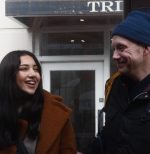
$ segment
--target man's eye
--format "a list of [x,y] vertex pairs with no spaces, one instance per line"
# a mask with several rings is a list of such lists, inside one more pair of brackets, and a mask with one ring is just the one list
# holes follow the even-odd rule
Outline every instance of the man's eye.
[[111,50],[114,51],[115,51],[115,47],[111,47]]
[[125,46],[120,45],[119,47],[118,45],[118,50],[122,52],[125,50]]

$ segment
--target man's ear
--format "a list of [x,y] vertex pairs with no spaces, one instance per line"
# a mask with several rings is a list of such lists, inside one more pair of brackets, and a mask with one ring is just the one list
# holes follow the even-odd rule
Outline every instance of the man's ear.
[[148,55],[149,54],[150,56],[150,47],[145,47],[144,54],[144,55]]
[[148,48],[147,46],[149,53],[150,51],[150,46]]

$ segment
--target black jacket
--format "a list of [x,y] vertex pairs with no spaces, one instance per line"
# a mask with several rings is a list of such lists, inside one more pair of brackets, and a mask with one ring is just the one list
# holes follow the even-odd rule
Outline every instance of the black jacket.
[[150,154],[150,75],[148,76],[143,80],[139,82],[136,82],[132,81],[126,77],[119,75],[114,81],[106,103],[105,110],[106,115],[105,122],[105,126],[102,131],[101,134],[104,152],[106,154]]

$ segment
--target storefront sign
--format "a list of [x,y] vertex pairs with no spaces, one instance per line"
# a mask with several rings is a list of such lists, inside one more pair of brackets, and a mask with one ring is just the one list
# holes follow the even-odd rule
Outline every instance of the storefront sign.
[[122,9],[122,5],[123,1],[119,0],[120,1],[91,1],[87,2],[87,7],[91,8],[90,9],[89,13],[90,12],[94,12],[92,13],[97,12],[118,12],[123,11]]
[[99,0],[100,1],[94,0],[56,0],[58,1],[52,0],[6,0],[6,16],[14,16],[19,17],[24,16],[38,16],[43,15],[41,16],[58,15],[89,15],[94,14],[94,15],[102,13],[109,13],[113,12],[115,13],[122,12],[123,10],[123,0],[113,0],[109,1]]

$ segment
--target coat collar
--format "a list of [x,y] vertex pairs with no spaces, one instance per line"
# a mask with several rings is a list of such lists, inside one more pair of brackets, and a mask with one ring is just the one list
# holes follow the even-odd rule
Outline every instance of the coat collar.
[[[40,154],[47,153],[47,152],[51,147],[57,138],[59,136],[62,129],[70,115],[71,111],[70,109],[63,105],[63,104],[61,101],[60,97],[54,96],[45,91],[44,94],[44,106],[41,119],[40,129],[40,133],[37,146],[36,153],[36,154]],[[21,129],[20,132],[21,137],[24,138],[28,126],[28,122],[20,119],[19,121]],[[16,152],[16,146],[14,145],[6,149],[0,150],[0,154],[15,154]]]
[[64,106],[62,102],[58,102],[60,101],[60,98],[56,96],[54,96],[48,93],[49,92],[44,92],[44,106],[42,115],[41,120],[40,129],[40,133],[38,141],[37,150],[36,152],[37,154],[46,153],[48,149],[50,149],[53,144],[57,138],[65,124],[67,120],[68,119],[71,112],[71,110],[65,106]]

